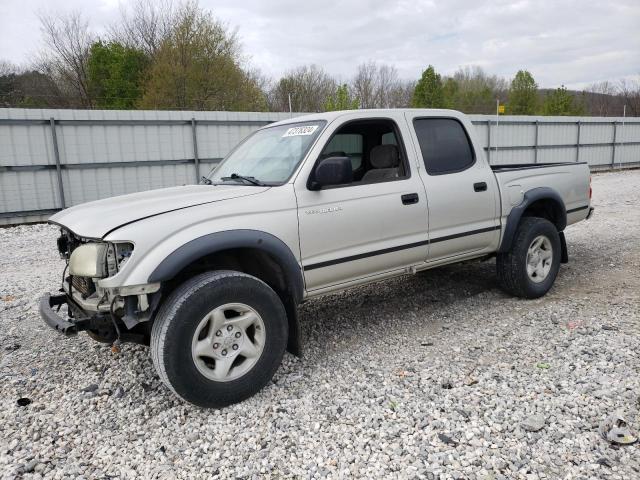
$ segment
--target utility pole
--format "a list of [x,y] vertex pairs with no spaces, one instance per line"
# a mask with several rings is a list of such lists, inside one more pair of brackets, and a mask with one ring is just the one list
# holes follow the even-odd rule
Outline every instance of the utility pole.
[[498,157],[498,143],[497,139],[498,137],[499,115],[500,107],[500,103],[499,99],[496,99],[496,127],[495,142],[496,146],[495,148],[496,156],[495,160],[497,161]]

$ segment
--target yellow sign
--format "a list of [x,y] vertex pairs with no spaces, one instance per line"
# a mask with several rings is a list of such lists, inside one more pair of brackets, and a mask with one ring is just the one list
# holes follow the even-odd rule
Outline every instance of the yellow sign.
[[503,105],[499,105],[498,107],[498,111],[500,114],[504,114],[505,112],[505,106]]

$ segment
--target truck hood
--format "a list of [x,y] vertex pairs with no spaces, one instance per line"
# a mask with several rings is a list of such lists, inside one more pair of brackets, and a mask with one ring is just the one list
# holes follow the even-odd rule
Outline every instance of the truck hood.
[[266,191],[270,187],[265,187],[238,185],[190,185],[159,189],[113,197],[82,204],[63,210],[50,217],[49,222],[68,228],[76,235],[87,238],[102,238],[112,231],[124,225],[149,217],[194,206],[236,198],[249,195],[254,195]]

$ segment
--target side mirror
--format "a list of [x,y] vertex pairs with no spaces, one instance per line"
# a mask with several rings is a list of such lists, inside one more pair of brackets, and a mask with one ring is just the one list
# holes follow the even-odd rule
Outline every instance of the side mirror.
[[349,157],[331,157],[320,160],[316,166],[312,181],[310,183],[309,188],[312,190],[319,190],[325,186],[339,185],[353,182],[353,171],[351,161]]

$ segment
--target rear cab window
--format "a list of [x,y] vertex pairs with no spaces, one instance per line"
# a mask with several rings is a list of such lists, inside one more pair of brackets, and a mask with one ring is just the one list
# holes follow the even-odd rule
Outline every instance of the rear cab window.
[[475,153],[466,131],[463,126],[458,120],[450,118],[415,118],[413,124],[426,170],[429,175],[439,175],[460,172],[472,166],[475,162]]

